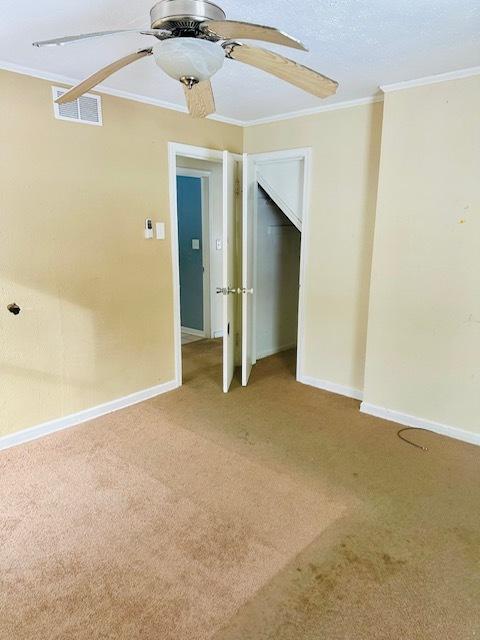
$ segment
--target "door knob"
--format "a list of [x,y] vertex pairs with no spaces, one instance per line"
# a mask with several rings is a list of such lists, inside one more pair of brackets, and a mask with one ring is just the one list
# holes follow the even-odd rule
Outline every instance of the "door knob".
[[228,288],[221,288],[217,287],[216,289],[216,293],[226,295],[231,294],[235,294],[240,292],[240,289],[230,287]]

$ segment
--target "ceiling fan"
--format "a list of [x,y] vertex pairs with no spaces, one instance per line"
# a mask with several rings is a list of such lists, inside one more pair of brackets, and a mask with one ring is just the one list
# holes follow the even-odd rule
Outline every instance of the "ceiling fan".
[[155,37],[157,41],[154,46],[130,54],[108,65],[62,95],[55,101],[61,104],[73,101],[96,86],[117,71],[138,60],[153,55],[158,66],[166,73],[183,84],[188,108],[193,117],[205,117],[215,112],[215,104],[210,79],[223,65],[225,58],[242,62],[267,72],[320,98],[325,98],[335,93],[338,86],[337,82],[309,68],[269,50],[251,46],[237,40],[258,40],[291,47],[296,49],[307,50],[301,42],[285,33],[274,28],[250,23],[226,20],[226,15],[222,9],[208,0],[160,0],[151,10],[151,29],[131,29],[108,31],[71,36],[33,43],[36,47],[65,45],[87,39],[132,32]]

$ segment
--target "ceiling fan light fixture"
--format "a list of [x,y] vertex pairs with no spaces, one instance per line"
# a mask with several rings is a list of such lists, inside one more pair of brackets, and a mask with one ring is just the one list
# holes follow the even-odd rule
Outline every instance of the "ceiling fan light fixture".
[[118,71],[147,56],[153,56],[158,66],[170,77],[182,83],[189,113],[194,117],[206,117],[215,112],[215,102],[210,78],[222,68],[226,57],[261,70],[320,98],[325,98],[334,95],[339,83],[318,72],[273,51],[245,44],[244,40],[258,40],[302,50],[306,50],[304,45],[297,39],[273,27],[246,22],[227,20],[225,12],[210,0],[159,0],[151,11],[151,30],[128,29],[88,33],[51,39],[33,43],[37,47],[59,45],[135,31],[144,36],[154,37],[158,44],[138,50],[111,63],[70,89],[55,101],[60,104],[71,102],[92,89]]
[[156,63],[166,74],[177,80],[184,78],[195,78],[200,82],[208,79],[222,68],[225,58],[225,53],[220,44],[207,40],[184,37],[176,37],[159,42],[154,48],[154,55]]

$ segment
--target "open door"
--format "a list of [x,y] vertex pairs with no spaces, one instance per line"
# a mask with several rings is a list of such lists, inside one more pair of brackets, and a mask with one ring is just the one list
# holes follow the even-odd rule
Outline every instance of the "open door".
[[233,378],[235,365],[235,337],[236,333],[235,318],[235,311],[237,292],[235,286],[235,267],[236,255],[235,232],[235,160],[231,153],[224,151],[223,156],[223,268],[222,289],[216,291],[223,295],[223,392],[228,393]]
[[254,252],[255,248],[254,221],[255,192],[256,188],[255,169],[251,156],[243,153],[243,191],[242,214],[242,385],[247,386],[252,367],[255,362],[254,339],[254,276]]
[[304,303],[303,297],[304,263],[305,259],[304,239],[307,235],[307,216],[309,199],[311,152],[310,148],[305,148],[255,154],[243,154],[242,242],[242,385],[247,386],[252,368],[257,358],[255,306],[258,302],[256,288],[257,278],[256,274],[257,234],[257,189],[260,184],[284,214],[302,233],[300,261],[300,274],[298,312],[297,356],[297,380],[302,378],[303,365]]

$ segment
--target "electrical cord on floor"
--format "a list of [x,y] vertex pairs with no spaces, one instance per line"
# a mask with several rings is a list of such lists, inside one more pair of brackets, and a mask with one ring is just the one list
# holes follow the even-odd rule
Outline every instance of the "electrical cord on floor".
[[406,438],[401,435],[404,431],[413,430],[420,431],[418,430],[426,431],[428,430],[414,427],[406,427],[401,429],[397,432],[397,435],[400,439],[409,444],[424,451],[428,451],[428,448],[419,444],[416,443]]

